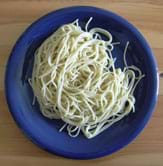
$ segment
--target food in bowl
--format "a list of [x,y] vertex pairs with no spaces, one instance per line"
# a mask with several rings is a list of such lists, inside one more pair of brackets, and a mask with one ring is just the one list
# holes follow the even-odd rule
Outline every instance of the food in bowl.
[[52,119],[61,119],[66,123],[60,128],[60,132],[66,128],[68,133],[72,137],[77,137],[81,130],[87,139],[93,138],[108,128],[115,123],[119,121],[130,113],[135,111],[135,102],[134,91],[137,85],[144,75],[140,69],[136,66],[127,64],[126,56],[129,43],[128,41],[125,47],[123,56],[124,60],[124,68],[115,67],[116,58],[113,58],[113,49],[116,49],[120,43],[119,41],[113,41],[112,33],[102,28],[96,27],[89,30],[89,25],[92,19],[91,16],[84,28],[80,28],[80,20],[76,19],[74,22],[67,24],[61,26],[41,44],[35,52],[34,58],[34,64],[32,73],[32,77],[29,81],[40,107],[42,114],[46,117]]

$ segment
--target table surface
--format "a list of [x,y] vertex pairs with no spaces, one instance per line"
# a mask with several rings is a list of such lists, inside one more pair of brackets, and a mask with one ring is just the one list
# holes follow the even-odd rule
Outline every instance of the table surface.
[[120,2],[116,0],[89,0],[85,1],[75,0],[29,0],[31,1],[23,0],[22,1],[16,0],[1,0],[0,3],[0,162],[2,166],[10,165],[15,166],[23,165],[24,166],[30,165],[31,166],[58,165],[62,166],[73,165],[85,165],[91,166],[95,165],[102,166],[119,166],[117,165],[126,166],[162,166],[163,164],[163,90],[163,79],[160,78],[160,86],[158,102],[154,113],[149,123],[145,129],[136,140],[125,148],[117,152],[110,156],[94,160],[78,161],[80,160],[72,160],[56,156],[42,150],[28,140],[17,127],[8,110],[5,98],[4,89],[4,75],[6,63],[12,48],[18,37],[25,29],[28,25],[41,16],[53,10],[67,6],[80,5],[87,5],[101,7],[112,11],[122,16],[127,19],[141,31],[150,44],[152,48],[158,63],[159,71],[163,71],[163,0],[157,0],[154,1],[150,0],[136,0],[132,1],[128,0],[124,0]]

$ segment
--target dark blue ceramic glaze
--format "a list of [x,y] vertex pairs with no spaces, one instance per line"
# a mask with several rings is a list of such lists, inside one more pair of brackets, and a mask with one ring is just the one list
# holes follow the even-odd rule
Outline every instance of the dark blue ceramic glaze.
[[[108,155],[120,149],[128,144],[141,132],[151,116],[157,99],[158,84],[157,75],[157,68],[153,53],[144,38],[136,28],[121,17],[108,11],[93,7],[80,6],[78,7],[69,7],[52,12],[41,18],[32,24],[21,36],[18,40],[13,49],[6,68],[5,86],[6,96],[10,111],[16,122],[25,134],[29,138],[36,144],[43,149],[44,149],[55,154],[70,158],[81,159],[92,159]],[[59,128],[62,126],[63,122],[58,120],[50,120],[46,118],[40,113],[38,104],[32,105],[33,94],[27,80],[31,75],[34,52],[43,41],[46,38],[59,27],[64,24],[69,23],[79,18],[81,27],[82,25],[83,27],[90,17],[94,17],[89,28],[96,27],[100,27],[110,31],[113,35],[113,41],[120,41],[121,45],[115,46],[114,55],[117,59],[116,66],[123,67],[123,52],[126,42],[129,41],[130,45],[127,55],[127,60],[129,64],[135,65],[141,69],[146,77],[142,79],[135,91],[136,103],[136,111],[115,124],[99,135],[92,139],[87,139],[81,134],[76,138],[72,138],[65,132],[58,132]]]

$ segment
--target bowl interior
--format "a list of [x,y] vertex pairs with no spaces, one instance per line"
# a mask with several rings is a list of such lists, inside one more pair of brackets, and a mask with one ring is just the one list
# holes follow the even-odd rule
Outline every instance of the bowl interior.
[[[145,41],[136,29],[135,29],[123,19],[109,12],[100,9],[87,7],[75,7],[60,10],[53,12],[37,21],[28,28],[18,41],[13,50],[7,66],[6,79],[6,94],[11,113],[20,127],[25,133],[29,137],[37,144],[48,151],[69,157],[78,158],[92,158],[97,157],[114,152],[115,151],[129,143],[142,129],[149,118],[156,100],[157,81],[156,74],[156,66],[152,54]],[[93,27],[100,27],[110,31],[112,33],[114,42],[120,41],[120,45],[115,46],[113,54],[116,58],[116,66],[123,68],[123,52],[127,41],[131,42],[130,43],[127,53],[127,60],[128,64],[132,64],[140,68],[145,75],[138,85],[135,92],[136,102],[136,111],[115,124],[99,135],[92,139],[87,139],[81,134],[76,138],[71,138],[66,131],[60,132],[58,131],[63,124],[63,122],[59,120],[50,120],[46,118],[40,113],[38,104],[32,105],[33,94],[27,79],[30,78],[33,64],[34,52],[43,41],[59,27],[64,24],[69,23],[79,18],[82,28],[91,16],[93,19],[89,27],[89,29]]]

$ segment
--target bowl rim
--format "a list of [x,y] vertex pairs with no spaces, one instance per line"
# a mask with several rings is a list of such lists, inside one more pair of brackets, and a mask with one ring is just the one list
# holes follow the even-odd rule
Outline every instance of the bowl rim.
[[[57,155],[69,158],[78,159],[93,159],[109,155],[121,149],[126,146],[130,143],[139,135],[146,125],[155,109],[154,110],[157,101],[159,84],[157,64],[153,53],[149,45],[145,39],[135,26],[134,26],[125,19],[122,17],[108,10],[96,7],[88,6],[73,6],[71,7],[67,7],[56,10],[53,11],[41,17],[35,21],[29,26],[27,28],[20,36],[16,42],[12,50],[9,58],[7,64],[5,74],[5,90],[6,98],[10,113],[11,113],[15,121],[18,126],[23,132],[32,142],[40,147],[40,148]],[[39,24],[39,22],[51,15],[59,16],[61,14],[71,11],[80,11],[78,10],[85,11],[90,11],[97,12],[97,11],[101,14],[109,15],[109,16],[113,18],[117,21],[128,27],[129,30],[137,36],[137,37],[141,42],[141,44],[151,59],[150,63],[151,63],[153,67],[153,71],[152,76],[154,80],[153,83],[153,99],[150,104],[150,107],[141,125],[135,130],[133,135],[128,139],[130,140],[125,141],[112,150],[106,150],[101,152],[88,154],[86,153],[72,153],[64,151],[57,149],[53,149],[44,144],[37,139],[37,141],[30,133],[27,127],[25,127],[17,115],[14,113],[16,109],[17,108],[13,106],[13,101],[11,96],[10,95],[10,90],[11,84],[9,74],[12,69],[11,61],[14,57],[14,50],[19,49],[19,44],[28,31],[30,31],[34,25]]]

